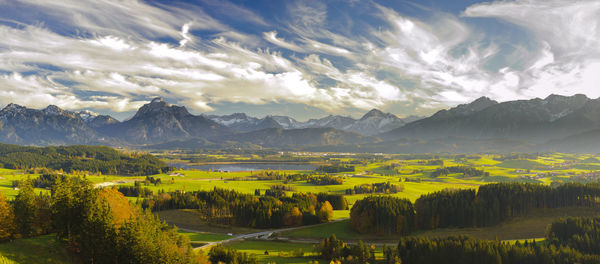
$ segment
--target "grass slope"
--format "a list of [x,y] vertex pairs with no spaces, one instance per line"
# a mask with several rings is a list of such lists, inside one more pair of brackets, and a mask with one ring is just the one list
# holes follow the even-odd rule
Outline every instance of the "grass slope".
[[15,241],[0,244],[0,255],[15,263],[73,263],[69,259],[67,254],[63,247],[57,242],[54,235],[45,235],[32,238],[13,240]]
[[[590,217],[600,215],[600,208],[574,207],[567,208],[545,209],[536,210],[527,216],[514,218],[499,225],[481,228],[445,228],[434,230],[416,232],[412,235],[416,236],[437,237],[446,237],[451,236],[466,235],[482,239],[518,240],[522,239],[541,238],[545,236],[546,228],[549,224],[563,217],[575,217],[579,216],[584,217]],[[397,240],[400,236],[380,236],[368,234],[361,234],[353,230],[349,225],[349,220],[324,225],[285,232],[279,235],[283,237],[320,239],[335,234],[339,239],[357,240],[359,239],[372,241],[377,240]]]

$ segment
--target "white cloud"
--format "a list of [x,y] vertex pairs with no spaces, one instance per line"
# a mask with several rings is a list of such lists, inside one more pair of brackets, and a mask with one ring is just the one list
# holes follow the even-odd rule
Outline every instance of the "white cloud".
[[113,35],[123,36],[152,37],[169,36],[175,38],[180,36],[179,28],[183,25],[182,21],[195,21],[194,29],[224,30],[229,28],[208,15],[201,9],[191,5],[180,7],[161,5],[151,5],[139,0],[125,0],[121,1],[105,0],[63,0],[59,1],[45,0],[16,0],[31,8],[44,11],[44,15],[49,16],[55,23],[64,24],[87,31],[92,34]]
[[286,41],[282,39],[277,37],[277,32],[275,31],[269,31],[271,32],[266,32],[263,34],[265,39],[266,40],[280,47],[290,50],[298,52],[305,52],[305,50],[301,47],[293,43],[287,42]]
[[528,97],[536,96],[543,97],[551,93],[565,94],[584,93],[593,97],[600,96],[598,72],[600,61],[600,51],[598,47],[600,43],[600,2],[592,0],[576,1],[562,1],[558,0],[538,1],[530,1],[518,0],[516,1],[498,1],[489,3],[473,5],[465,10],[463,15],[471,17],[492,17],[504,20],[520,26],[532,32],[536,37],[539,53],[536,60],[529,61],[531,67],[519,73],[522,79],[518,89]]
[[[369,25],[361,24],[358,33],[351,33],[356,28],[341,28],[331,23],[327,4],[299,1],[287,5],[291,20],[290,24],[272,25],[250,11],[227,2],[203,1],[208,5],[223,11],[230,7],[234,14],[249,16],[240,19],[268,29],[254,34],[239,32],[208,15],[200,8],[185,4],[175,7],[132,0],[118,1],[46,1],[18,0],[26,6],[34,7],[51,19],[53,23],[21,24],[17,27],[0,24],[0,85],[1,104],[12,101],[37,107],[52,103],[70,109],[96,107],[118,111],[130,111],[142,103],[128,99],[163,96],[203,111],[213,111],[215,103],[232,102],[259,104],[286,102],[305,104],[340,113],[349,108],[368,109],[375,107],[384,108],[397,103],[419,102],[415,111],[429,112],[436,108],[465,102],[484,95],[500,100],[545,96],[551,92],[571,94],[577,92],[599,97],[600,52],[597,48],[600,37],[600,4],[594,1],[506,1],[475,5],[466,9],[463,15],[471,17],[493,17],[511,22],[533,33],[534,52],[516,43],[509,54],[493,41],[480,41],[486,34],[470,27],[465,21],[450,14],[438,13],[426,20],[403,15],[390,8],[373,4],[373,15],[383,22]],[[57,25],[74,25],[83,32],[71,35],[63,33]],[[492,71],[487,65],[500,55],[507,63]],[[210,35],[197,36],[194,30],[210,30]]]
[[181,33],[182,41],[181,39],[179,43],[181,48],[182,47],[185,46],[188,42],[192,40],[192,39],[189,33],[190,26],[194,23],[191,22],[189,23],[187,23],[182,26]]

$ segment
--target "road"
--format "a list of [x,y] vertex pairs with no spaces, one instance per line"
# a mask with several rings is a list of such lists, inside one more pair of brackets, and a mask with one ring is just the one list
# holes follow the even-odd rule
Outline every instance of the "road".
[[[193,249],[207,250],[216,245],[221,244],[226,244],[241,240],[253,238],[270,237],[272,234],[285,232],[295,230],[313,227],[337,222],[342,221],[349,219],[349,218],[336,219],[336,220],[325,223],[313,225],[302,226],[270,230],[253,233],[237,235],[229,239],[213,242],[208,243],[200,247],[197,247]],[[187,229],[183,229],[179,228],[182,230],[192,232],[200,232],[193,230]]]

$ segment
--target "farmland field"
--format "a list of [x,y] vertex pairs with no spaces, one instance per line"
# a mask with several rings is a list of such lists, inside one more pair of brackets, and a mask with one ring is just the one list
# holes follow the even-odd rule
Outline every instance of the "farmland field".
[[[593,155],[580,155],[553,153],[513,158],[509,155],[433,156],[426,158],[415,158],[399,155],[357,157],[351,156],[333,156],[317,160],[315,164],[349,164],[353,166],[353,171],[327,173],[311,170],[296,171],[292,170],[246,171],[229,172],[176,169],[168,173],[151,175],[152,180],[161,179],[154,184],[144,176],[97,175],[92,173],[84,176],[98,187],[115,188],[138,185],[149,190],[154,194],[175,192],[208,191],[218,188],[233,190],[247,194],[254,194],[257,190],[262,193],[277,185],[286,185],[285,195],[291,197],[293,193],[326,193],[343,195],[348,202],[348,210],[333,210],[332,220],[342,220],[313,227],[309,226],[290,231],[273,234],[272,237],[291,239],[291,241],[243,240],[233,242],[230,246],[240,251],[255,254],[260,262],[293,263],[306,263],[314,258],[312,251],[315,242],[334,234],[339,238],[350,241],[362,240],[366,242],[393,244],[401,237],[361,234],[349,227],[350,208],[356,201],[372,195],[386,195],[407,199],[413,202],[422,195],[443,190],[466,189],[477,189],[483,184],[498,182],[512,182],[535,183],[552,186],[568,182],[597,182],[600,175],[596,170],[600,168],[600,160]],[[440,237],[468,235],[476,238],[511,241],[543,238],[548,224],[564,216],[594,216],[600,214],[600,209],[580,208],[539,209],[526,216],[513,218],[499,225],[482,228],[448,228],[414,232],[412,236]],[[243,234],[259,233],[265,230],[213,223],[203,217],[199,211],[194,209],[174,209],[154,212],[160,219],[179,228],[179,232],[195,243],[221,241]],[[30,250],[32,246],[43,242],[42,262],[55,263],[69,262],[63,252],[53,244],[52,235],[28,239],[20,239],[13,243],[0,245],[0,254],[11,260],[28,261],[26,254],[15,253]],[[0,169],[0,191],[11,200],[19,191],[14,181],[36,178],[40,175],[21,170]],[[354,187],[385,183],[400,186],[400,191],[393,193],[370,193],[350,194]],[[341,184],[317,185],[305,179],[296,180],[288,175],[327,175],[343,179]],[[469,176],[459,173],[448,173],[433,177],[435,171],[447,167],[467,167],[485,171],[485,175]],[[145,197],[127,197],[133,203],[140,203]],[[48,194],[50,190],[36,187],[35,192]],[[233,158],[230,154],[230,161],[238,161],[242,158]],[[299,256],[297,249],[302,249],[303,255]]]

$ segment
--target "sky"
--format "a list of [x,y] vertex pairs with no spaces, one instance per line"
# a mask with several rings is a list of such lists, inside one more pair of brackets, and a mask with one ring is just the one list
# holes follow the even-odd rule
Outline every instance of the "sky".
[[74,111],[89,110],[123,119],[132,115],[135,110],[155,97],[162,97],[168,102],[186,106],[192,113],[221,114],[244,112],[254,116],[287,115],[300,120],[334,114],[357,117],[374,108],[402,116],[425,115],[484,96],[500,101],[545,97],[551,94],[571,95],[581,93],[593,98],[600,97],[600,1],[550,0],[475,1],[467,0],[376,1],[369,0],[293,1],[267,0],[224,1],[218,0],[176,1],[96,0],[0,0],[0,105],[15,103],[34,108],[43,108],[50,104]]

